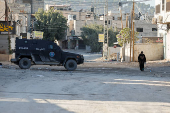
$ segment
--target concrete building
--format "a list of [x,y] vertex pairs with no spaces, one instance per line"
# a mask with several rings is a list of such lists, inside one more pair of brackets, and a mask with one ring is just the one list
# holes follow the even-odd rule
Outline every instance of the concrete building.
[[47,4],[46,6],[45,4],[45,10],[48,10],[52,8],[55,10],[64,10],[65,11],[70,10],[71,12],[71,6],[69,5],[51,5]]
[[48,10],[52,8],[55,10],[56,10],[60,11],[67,20],[68,29],[67,30],[67,34],[66,38],[62,41],[62,48],[77,49],[85,49],[85,46],[83,41],[81,37],[80,38],[81,34],[81,30],[80,29],[84,26],[86,25],[86,21],[90,20],[94,21],[94,13],[92,12],[83,12],[82,10],[78,11],[80,12],[72,11],[70,5],[46,5],[45,8],[45,10]]
[[4,11],[5,7],[4,0],[0,0],[0,21],[5,20],[5,14],[4,16],[5,13],[5,9]]
[[146,37],[156,37],[157,35],[157,26],[154,24],[146,22],[148,21],[142,20],[137,20],[133,21],[135,22],[135,32],[136,30],[139,34],[139,36]]
[[152,22],[155,24],[157,24],[158,31],[157,34],[158,37],[163,37],[164,49],[164,59],[166,59],[170,60],[170,29],[169,31],[170,25],[170,0],[155,0],[155,4],[156,10],[155,15]]
[[8,0],[12,3],[23,4],[26,6],[30,6],[31,10],[31,13],[34,14],[36,13],[34,12],[37,12],[39,8],[45,9],[44,8],[44,0]]
[[[39,8],[45,9],[44,8],[44,3],[45,5],[44,0],[13,0],[13,3],[20,5],[24,5],[25,6],[24,10],[22,7],[21,14],[22,14],[26,13],[27,15],[27,31],[31,32],[30,31],[30,27],[32,26],[32,20],[33,22],[34,18],[32,18],[31,14],[35,14],[35,12],[37,12]],[[20,9],[21,9],[21,7],[17,8]]]
[[[71,48],[73,48],[78,44],[78,40],[76,43],[71,43],[74,39],[78,39],[74,37],[76,37],[80,38],[81,34],[81,29],[83,26],[92,24],[103,25],[104,23],[104,16],[99,14],[100,18],[95,18],[95,14],[92,12],[83,12],[82,10],[78,12],[72,11],[70,5],[46,5],[46,10],[48,10],[51,8],[57,9],[57,10],[61,11],[63,15],[67,18],[68,22],[67,23],[69,28],[68,28],[67,32],[67,36],[63,44],[64,45],[66,45],[62,48],[69,48],[70,45],[74,45],[74,47],[71,46]],[[136,19],[135,22],[135,31],[138,31],[139,33],[139,38],[144,37],[155,37],[157,34],[157,29],[156,25],[153,24],[143,19],[143,20]],[[113,28],[114,30],[119,32],[122,28],[121,27],[121,20],[120,13],[119,11],[112,13],[110,10],[108,13],[108,26],[109,28]],[[123,28],[127,27],[126,26],[126,16],[130,14],[124,14],[126,13],[122,12],[122,18]],[[137,16],[134,17],[137,18]],[[128,26],[130,25],[129,23]],[[130,21],[130,18],[129,19]]]
[[[11,49],[15,49],[15,41],[16,37],[20,37],[21,33],[27,33],[27,15],[20,14],[17,12],[20,12],[20,9],[17,10],[13,9],[15,10],[11,9],[14,7],[10,7],[10,2],[9,4],[10,12],[8,13],[9,15],[8,14],[9,27],[7,21],[5,19],[5,8],[2,9],[0,15],[3,15],[1,19],[0,20],[0,60],[6,61],[11,60],[9,59],[13,56],[14,58],[14,55],[11,55],[9,52],[9,46],[11,46]],[[4,1],[0,1],[0,5],[5,6],[5,2]],[[8,36],[10,38],[11,44],[9,41]],[[9,34],[8,32],[9,30]]]

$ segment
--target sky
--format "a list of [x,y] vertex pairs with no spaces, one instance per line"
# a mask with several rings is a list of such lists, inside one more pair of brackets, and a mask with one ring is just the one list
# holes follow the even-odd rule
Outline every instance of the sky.
[[[151,0],[144,3],[149,4],[152,6],[155,6],[155,0]],[[142,0],[134,0],[137,1],[144,1]]]

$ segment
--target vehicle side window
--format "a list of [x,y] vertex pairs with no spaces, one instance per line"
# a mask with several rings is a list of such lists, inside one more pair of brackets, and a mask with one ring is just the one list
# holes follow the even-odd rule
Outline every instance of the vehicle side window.
[[49,45],[48,48],[49,49],[53,49],[53,45]]
[[28,41],[26,40],[23,42],[26,44],[28,44]]
[[54,45],[54,49],[56,50],[60,50],[60,47],[56,45]]

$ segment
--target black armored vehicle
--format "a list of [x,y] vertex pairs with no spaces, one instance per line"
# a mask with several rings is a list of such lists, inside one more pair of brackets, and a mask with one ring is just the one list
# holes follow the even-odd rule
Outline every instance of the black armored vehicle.
[[67,70],[71,71],[75,70],[77,68],[77,64],[81,64],[84,63],[84,59],[83,55],[72,53],[62,51],[59,46],[55,43],[51,41],[45,40],[41,40],[35,39],[31,40],[27,39],[16,39],[15,55],[15,59],[11,59],[11,63],[12,62],[18,65],[22,69],[27,69],[31,67],[31,65],[48,65],[53,66],[51,65],[64,66]]

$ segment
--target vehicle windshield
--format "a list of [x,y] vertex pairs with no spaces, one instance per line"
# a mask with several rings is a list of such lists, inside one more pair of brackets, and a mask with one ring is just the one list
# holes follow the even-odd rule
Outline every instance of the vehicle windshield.
[[58,44],[56,42],[55,44],[55,49],[62,51],[62,50]]

